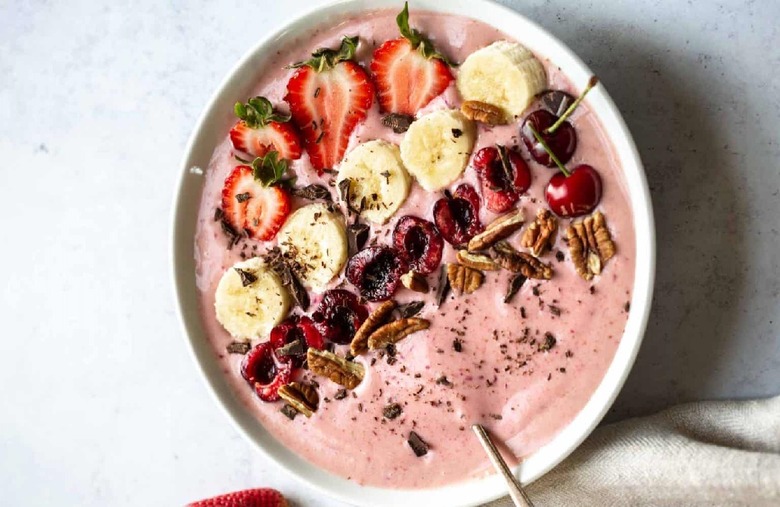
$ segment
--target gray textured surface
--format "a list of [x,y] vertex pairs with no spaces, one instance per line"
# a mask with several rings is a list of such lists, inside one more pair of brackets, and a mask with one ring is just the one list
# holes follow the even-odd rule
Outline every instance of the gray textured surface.
[[[0,488],[8,505],[173,505],[220,491],[264,484],[280,487],[304,505],[338,505],[321,500],[246,446],[207,394],[185,352],[174,317],[167,262],[168,217],[176,167],[196,117],[223,75],[260,34],[312,3],[299,0],[276,2],[158,2],[143,0],[126,5],[78,1],[49,3],[0,0],[0,217],[4,239],[0,254],[0,391],[6,407],[0,422]],[[645,413],[681,400],[776,395],[780,384],[780,271],[778,267],[780,86],[779,3],[768,2],[586,2],[529,0],[506,2],[549,29],[578,52],[600,76],[626,117],[648,170],[658,222],[658,280],[653,316],[637,364],[609,419]]]

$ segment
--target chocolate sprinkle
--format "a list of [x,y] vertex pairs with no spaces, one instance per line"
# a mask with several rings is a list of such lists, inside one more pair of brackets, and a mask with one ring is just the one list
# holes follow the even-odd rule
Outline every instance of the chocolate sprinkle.
[[384,126],[392,129],[394,133],[399,134],[406,132],[411,124],[414,120],[414,116],[396,113],[392,113],[382,117],[382,123]]
[[458,353],[462,352],[463,348],[461,339],[455,338],[453,341],[453,350]]
[[333,398],[336,400],[341,400],[347,397],[347,390],[342,388],[343,389],[339,389],[334,395]]
[[440,273],[436,295],[437,306],[441,307],[450,290],[449,279],[447,273],[447,269],[446,265],[442,265],[440,269]]
[[429,447],[427,443],[415,432],[411,431],[408,439],[408,443],[417,457],[421,457],[427,454]]
[[511,301],[520,289],[527,279],[527,277],[521,274],[517,274],[511,278],[508,285],[506,294],[503,301],[507,303]]
[[402,412],[401,406],[397,403],[391,403],[383,408],[383,417],[389,420],[392,420],[398,417]]
[[423,301],[414,301],[409,303],[399,306],[397,310],[401,318],[409,318],[414,316],[420,313],[425,304]]
[[539,346],[539,351],[548,351],[552,349],[556,344],[557,340],[550,332],[545,332],[545,339],[544,343]]
[[234,341],[227,345],[226,349],[228,353],[233,354],[239,354],[243,355],[247,353],[251,347],[249,342],[242,342]]
[[240,193],[235,196],[236,200],[240,203],[242,203],[250,199],[251,195],[248,191],[244,193]]
[[342,201],[344,201],[348,211],[358,214],[360,211],[356,209],[352,206],[351,191],[351,184],[352,180],[350,178],[346,178],[338,183],[339,194]]
[[461,129],[454,128],[453,130],[452,128],[452,133],[453,137],[457,139],[457,138],[461,137],[461,136],[463,133]]
[[217,207],[216,209],[215,207],[214,217],[214,221],[218,221],[222,220],[224,216],[224,212],[221,208]]
[[237,273],[239,274],[243,287],[247,287],[257,281],[257,276],[250,272],[239,268],[234,268]]
[[322,185],[314,184],[310,184],[310,185],[300,188],[295,187],[291,189],[291,195],[308,200],[322,200],[330,202],[332,201],[332,196],[328,188]]
[[288,404],[284,404],[280,410],[283,414],[291,420],[294,420],[297,415],[298,415],[298,411],[295,408]]

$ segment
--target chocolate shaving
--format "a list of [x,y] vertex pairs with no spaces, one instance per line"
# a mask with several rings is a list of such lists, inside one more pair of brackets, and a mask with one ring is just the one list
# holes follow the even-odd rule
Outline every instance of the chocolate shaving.
[[383,408],[383,417],[389,420],[392,420],[398,417],[402,412],[401,406],[397,403],[392,403]]
[[453,130],[452,128],[452,133],[453,137],[457,139],[458,138],[462,136],[463,132],[461,129],[454,128]]
[[447,387],[452,387],[453,384],[450,382],[446,376],[443,375],[437,379],[436,382],[437,385],[443,385]]
[[238,274],[240,276],[243,287],[247,287],[257,281],[257,276],[249,271],[238,268],[233,268]]
[[415,432],[411,431],[408,439],[408,443],[417,457],[421,457],[427,454],[429,449],[429,445]]
[[294,420],[295,418],[298,414],[299,413],[295,408],[288,404],[284,404],[280,410],[280,411],[291,420]]
[[330,202],[333,200],[330,192],[327,187],[317,184],[310,184],[310,185],[300,188],[295,187],[291,189],[291,195],[308,200],[322,200]]
[[339,389],[334,395],[333,398],[336,400],[341,400],[347,397],[347,390],[342,388],[343,389]]
[[300,356],[305,355],[306,349],[302,341],[298,339],[291,341],[283,346],[276,349],[275,352],[278,356]]
[[439,280],[436,293],[436,298],[437,306],[441,306],[446,298],[450,291],[449,276],[448,278],[447,265],[445,264],[441,266]]
[[236,195],[235,197],[237,201],[237,202],[242,203],[250,199],[251,195],[250,193],[246,192],[245,193],[241,193]]
[[423,301],[414,301],[403,305],[399,306],[397,310],[401,318],[406,318],[413,317],[420,313],[425,304]]
[[350,257],[362,249],[368,239],[370,229],[368,225],[362,223],[356,222],[347,227],[348,247],[348,251]]
[[352,181],[350,178],[346,178],[338,182],[339,193],[341,200],[345,203],[347,210],[353,213],[359,214],[361,212],[354,208],[352,204],[351,185]]
[[221,221],[221,227],[223,232],[228,238],[228,250],[232,249],[238,242],[240,240],[241,236],[226,219],[222,218]]
[[463,343],[460,339],[456,338],[453,341],[453,350],[458,353],[462,352],[463,348],[462,343]]
[[217,207],[216,209],[215,207],[214,217],[214,221],[219,221],[223,219],[224,217],[224,212],[221,208]]
[[296,304],[303,310],[306,311],[310,304],[309,295],[298,278],[293,272],[289,264],[285,259],[281,251],[275,247],[267,252],[264,259],[269,268],[280,278],[282,283],[287,288]]
[[545,341],[539,347],[539,351],[548,351],[552,349],[556,345],[557,339],[549,332],[545,332]]
[[392,129],[394,133],[399,134],[406,132],[414,120],[414,116],[396,113],[392,113],[382,117],[382,123],[384,126]]
[[233,354],[239,354],[244,355],[250,350],[251,346],[249,342],[242,342],[234,341],[227,345],[226,349],[228,353]]
[[503,301],[507,303],[511,301],[520,289],[527,279],[525,275],[518,273],[510,279],[507,289],[507,291]]

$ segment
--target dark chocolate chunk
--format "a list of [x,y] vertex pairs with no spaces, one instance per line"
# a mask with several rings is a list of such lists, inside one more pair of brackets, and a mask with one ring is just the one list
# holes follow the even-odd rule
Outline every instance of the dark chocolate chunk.
[[298,411],[295,408],[288,404],[284,404],[280,410],[283,414],[291,420],[294,420],[297,415],[298,415]]
[[527,279],[527,277],[521,274],[517,274],[510,279],[504,299],[504,303],[510,302],[520,289]]
[[339,389],[334,395],[333,398],[336,400],[341,400],[347,397],[347,390],[342,388],[343,389]]
[[348,247],[349,257],[360,251],[365,244],[368,238],[370,229],[368,225],[362,223],[356,222],[347,227]]
[[338,183],[339,194],[341,199],[345,204],[348,211],[359,214],[360,211],[354,208],[352,204],[351,185],[352,181],[350,178],[346,178]]
[[624,310],[627,314],[630,310],[630,302],[627,301],[624,305]]
[[574,101],[574,97],[565,92],[557,90],[553,90],[544,93],[541,98],[542,105],[556,116],[561,116]]
[[399,306],[397,310],[401,318],[408,318],[412,317],[416,315],[421,311],[425,304],[423,301],[415,301]]
[[317,184],[310,184],[310,185],[300,188],[295,187],[291,189],[291,194],[294,196],[309,200],[317,200],[332,201],[332,197],[330,192],[327,187]]
[[408,443],[417,457],[421,457],[427,454],[429,447],[427,443],[415,432],[411,431],[408,439]]
[[440,274],[437,288],[436,297],[437,305],[440,307],[443,303],[449,293],[450,289],[449,279],[447,273],[447,268],[446,264],[443,264],[440,269]]
[[463,349],[462,342],[460,339],[456,338],[453,341],[453,350],[460,353]]
[[226,219],[223,218],[221,221],[221,226],[223,233],[227,236],[229,241],[228,245],[228,249],[232,249],[232,247],[240,241],[241,236]]
[[563,252],[559,250],[557,250],[555,254],[555,257],[558,262],[563,262],[565,258],[565,256]]
[[560,308],[554,305],[548,305],[548,308],[553,315],[556,316],[560,316],[562,312]]
[[239,275],[243,286],[246,287],[252,284],[257,280],[257,276],[249,271],[238,268],[234,268]]
[[414,120],[414,116],[396,113],[392,113],[382,117],[382,124],[387,127],[392,129],[394,133],[398,134],[406,132],[411,124]]
[[436,384],[441,385],[443,385],[448,387],[452,387],[453,384],[450,382],[446,376],[443,375],[436,380]]
[[548,351],[552,349],[556,344],[556,338],[549,332],[545,332],[545,338],[544,342],[539,347],[539,351]]
[[247,353],[251,347],[249,342],[242,342],[234,341],[227,345],[226,349],[228,353],[233,354],[240,354],[242,355]]
[[385,348],[386,354],[390,357],[395,357],[397,352],[396,345],[393,343],[389,343]]
[[278,356],[301,356],[306,353],[306,349],[302,341],[297,339],[289,343],[288,343],[283,346],[276,349],[275,352]]
[[389,420],[392,420],[398,417],[402,412],[401,406],[397,403],[392,403],[384,407],[383,412],[383,417]]

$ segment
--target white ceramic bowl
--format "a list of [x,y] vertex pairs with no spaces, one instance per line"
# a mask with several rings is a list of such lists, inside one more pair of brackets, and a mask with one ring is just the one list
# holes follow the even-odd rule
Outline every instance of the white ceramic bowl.
[[[307,462],[275,440],[237,401],[218,366],[201,325],[195,281],[194,240],[197,213],[202,187],[202,176],[189,173],[192,167],[207,167],[213,150],[230,128],[230,117],[224,113],[255,84],[258,71],[276,46],[283,45],[315,26],[361,11],[382,8],[399,9],[402,0],[343,0],[311,11],[265,37],[241,59],[220,85],[195,127],[185,152],[173,214],[172,257],[175,290],[181,320],[188,345],[211,391],[239,430],[253,445],[291,473],[327,495],[355,504],[377,506],[418,505],[467,506],[489,501],[505,494],[506,488],[498,475],[428,490],[395,490],[361,486],[325,471]],[[573,451],[597,425],[613,402],[627,377],[641,343],[650,308],[655,269],[655,237],[651,203],[644,171],[633,140],[620,114],[603,86],[598,86],[587,98],[611,138],[622,165],[633,210],[636,239],[636,272],[630,312],[625,331],[614,358],[602,381],[584,408],[568,426],[550,442],[523,462],[518,474],[524,483],[533,481],[551,469]],[[550,58],[575,83],[585,83],[592,73],[572,51],[546,31],[516,12],[487,0],[414,0],[412,8],[463,15],[488,23],[515,38],[535,52]]]

